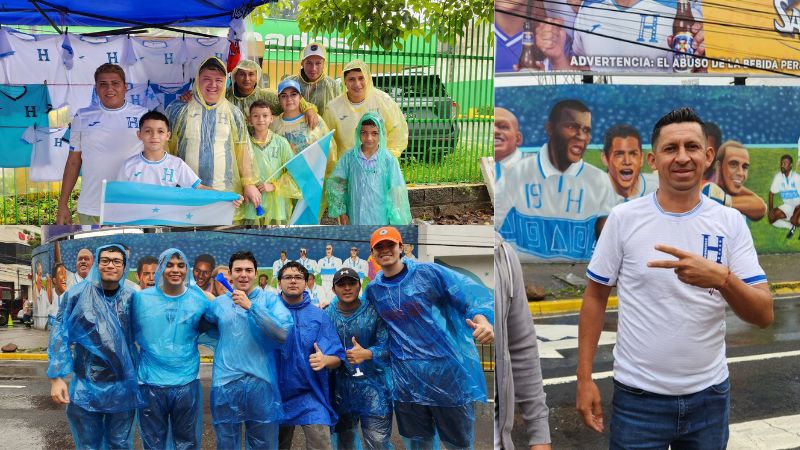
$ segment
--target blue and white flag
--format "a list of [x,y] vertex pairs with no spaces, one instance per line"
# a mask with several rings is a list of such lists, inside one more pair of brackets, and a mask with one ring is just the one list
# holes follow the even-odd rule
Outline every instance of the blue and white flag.
[[235,209],[232,202],[239,198],[238,193],[175,187],[120,181],[104,181],[101,203],[100,222],[105,225],[143,225],[190,226],[231,225]]
[[290,221],[290,225],[311,225],[318,224],[319,220],[322,198],[325,172],[333,130],[320,139],[307,147],[284,165],[297,184],[302,194],[302,199],[297,203]]

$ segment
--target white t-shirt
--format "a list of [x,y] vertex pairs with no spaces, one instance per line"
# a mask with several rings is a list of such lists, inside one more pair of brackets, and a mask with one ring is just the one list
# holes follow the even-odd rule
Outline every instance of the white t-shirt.
[[134,52],[138,61],[131,69],[131,79],[140,82],[149,82],[158,84],[175,83],[181,83],[194,76],[194,73],[184,71],[184,65],[189,59],[188,50],[183,39],[179,38],[174,38],[165,40],[157,39],[150,40],[142,39],[133,39]]
[[66,296],[66,291],[60,295],[58,295],[54,287],[52,290],[52,296],[53,302],[48,304],[47,313],[48,316],[56,317],[59,309],[63,300]]
[[306,257],[307,258],[300,258],[296,260],[298,262],[306,268],[309,273],[309,274],[313,274],[317,273],[317,266],[315,261],[310,259]]
[[322,277],[333,277],[338,269],[342,267],[342,259],[333,256],[329,258],[325,257],[321,258],[317,263],[317,265],[319,272]]
[[70,143],[70,150],[82,152],[82,188],[78,202],[78,213],[99,217],[102,180],[115,180],[124,160],[142,152],[143,145],[136,135],[139,119],[148,109],[126,102],[121,108],[113,110],[105,108],[102,104],[81,109],[73,119]]
[[351,268],[356,271],[361,279],[365,278],[365,277],[368,272],[368,265],[367,261],[357,257],[355,261],[351,258],[345,259],[342,263],[342,267],[347,267]]
[[67,288],[68,290],[73,286],[83,281],[85,279],[81,277],[76,273],[69,271],[67,271]]
[[658,175],[651,173],[640,173],[638,184],[638,196],[631,198],[625,198],[615,192],[617,201],[617,204],[626,202],[635,199],[633,198],[643,197],[658,190],[659,182]]
[[143,154],[139,153],[124,161],[116,178],[118,180],[175,187],[196,188],[200,183],[200,179],[183,160],[167,153],[158,161],[148,161]]
[[274,262],[272,267],[273,271],[273,277],[277,279],[278,273],[283,266],[287,263],[291,261],[287,258],[288,259],[284,260],[279,259],[275,261]]
[[783,173],[779,172],[773,177],[772,183],[769,191],[774,194],[780,194],[783,204],[794,208],[800,205],[800,174],[791,170],[788,176],[784,176]]
[[69,128],[37,128],[30,126],[21,138],[33,146],[29,176],[30,181],[40,182],[45,181],[62,181],[64,169],[69,152]]
[[[629,8],[620,8],[614,0],[605,0],[597,3],[585,2],[579,11],[574,24],[573,52],[577,55],[592,57],[623,57],[622,62],[615,59],[588,62],[592,71],[637,72],[673,72],[672,66],[673,56],[667,44],[667,37],[672,35],[673,19],[675,15],[675,6],[669,7],[655,0],[642,0]],[[640,43],[648,46],[614,40],[603,36],[610,36]]]
[[693,286],[679,281],[673,269],[647,268],[647,261],[676,260],[671,255],[655,250],[655,244],[664,244],[699,255],[728,267],[734,275],[750,285],[765,283],[767,279],[759,263],[750,232],[743,217],[737,210],[723,206],[701,195],[700,202],[692,211],[681,214],[664,212],[657,202],[655,193],[616,206],[608,218],[587,270],[587,277],[598,283],[617,287],[619,310],[617,341],[614,350],[614,377],[623,384],[663,395],[684,395],[697,392],[727,379],[728,370],[725,358],[725,318],[726,302],[719,292]]
[[595,224],[599,218],[607,216],[616,202],[616,194],[611,185],[607,173],[581,160],[570,165],[564,173],[558,171],[549,160],[548,150],[546,143],[535,157],[523,158],[515,165],[507,168],[497,184],[495,200],[495,226],[506,241],[513,245],[522,260],[527,262],[539,259],[566,261],[589,261],[595,242]]

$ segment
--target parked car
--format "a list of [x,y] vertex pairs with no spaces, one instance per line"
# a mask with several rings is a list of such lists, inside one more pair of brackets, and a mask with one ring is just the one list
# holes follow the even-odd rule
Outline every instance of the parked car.
[[409,130],[408,148],[403,153],[403,158],[413,157],[426,161],[434,161],[454,150],[458,142],[460,130],[456,122],[457,104],[449,95],[439,76],[435,74],[398,73],[374,75],[373,82],[375,87],[389,94],[400,107],[405,116]]

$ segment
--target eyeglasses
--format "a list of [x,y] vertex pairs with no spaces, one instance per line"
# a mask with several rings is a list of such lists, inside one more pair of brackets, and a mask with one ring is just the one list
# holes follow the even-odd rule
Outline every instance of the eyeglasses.
[[280,279],[287,281],[294,281],[298,282],[304,280],[305,280],[305,278],[301,276],[285,276]]
[[119,258],[113,258],[115,259],[109,258],[104,257],[99,259],[99,265],[103,265],[105,266],[110,264],[119,267],[123,266],[124,262],[124,260]]

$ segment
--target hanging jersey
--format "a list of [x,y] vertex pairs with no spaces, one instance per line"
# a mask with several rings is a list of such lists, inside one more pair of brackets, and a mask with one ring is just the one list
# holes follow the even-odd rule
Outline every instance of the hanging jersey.
[[[69,44],[72,50],[72,67],[69,71],[69,80],[72,85],[80,85],[93,87],[95,83],[94,74],[98,67],[107,63],[120,65],[124,69],[128,69],[124,63],[125,44],[130,39],[125,36],[115,36],[93,37],[69,34]],[[125,76],[128,83],[135,82],[130,76]]]
[[0,140],[3,144],[2,158],[0,160],[0,167],[29,167],[31,163],[32,144],[21,139],[27,128],[32,126],[43,129],[49,127],[48,112],[51,105],[47,88],[43,85],[24,85],[18,86],[0,85],[0,136]]
[[195,73],[184,70],[184,65],[188,60],[188,51],[184,40],[179,38],[146,40],[142,39],[133,39],[133,48],[138,62],[130,69],[131,79],[140,82],[149,82],[158,84],[183,83]]
[[176,100],[180,96],[186,92],[190,91],[192,83],[188,82],[184,84],[162,84],[150,83],[150,88],[154,95],[157,104],[153,109],[163,113],[168,105]]
[[117,176],[116,180],[175,187],[196,188],[200,183],[200,179],[183,160],[167,153],[158,161],[149,161],[140,153],[125,160]]
[[48,181],[62,181],[64,169],[69,152],[69,128],[43,128],[29,127],[22,138],[33,146],[29,176],[29,180],[37,182]]
[[141,152],[143,147],[136,135],[139,118],[148,111],[144,108],[126,102],[121,108],[113,110],[105,108],[102,104],[82,109],[78,112],[72,122],[71,151],[78,151],[82,153],[82,186],[77,209],[79,213],[98,217],[100,211],[101,188],[103,180],[115,180],[122,164],[125,160]]
[[62,57],[61,48],[63,37],[59,35],[34,35],[3,28],[0,32],[4,34],[13,53],[9,52],[1,59],[3,66],[2,75],[0,81],[4,84],[12,84],[43,83],[65,85],[67,84],[66,71]]
[[210,57],[216,57],[226,63],[228,58],[229,41],[223,37],[213,37],[209,38],[186,38],[186,44],[188,52],[188,59],[186,63],[185,73],[193,76],[197,73],[199,68],[203,61]]
[[[639,72],[672,72],[673,55],[667,44],[667,37],[671,35],[675,13],[675,6],[670,7],[657,0],[642,0],[628,8],[620,8],[614,0],[604,0],[601,2],[584,4],[576,17],[573,46],[574,55],[595,58],[579,65],[589,65],[592,71]],[[603,36],[609,36],[626,40],[631,42],[623,42]],[[612,57],[604,59],[600,57]]]

